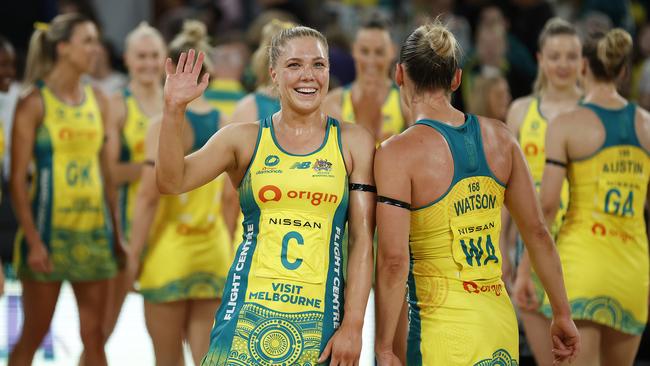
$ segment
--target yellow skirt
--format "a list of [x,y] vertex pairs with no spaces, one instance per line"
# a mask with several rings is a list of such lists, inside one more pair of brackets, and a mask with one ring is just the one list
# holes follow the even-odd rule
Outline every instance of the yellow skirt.
[[409,328],[407,352],[407,365],[484,366],[491,365],[518,366],[518,330],[516,316],[504,284],[500,279],[495,281],[461,281],[444,277],[415,277],[411,274],[409,278]]

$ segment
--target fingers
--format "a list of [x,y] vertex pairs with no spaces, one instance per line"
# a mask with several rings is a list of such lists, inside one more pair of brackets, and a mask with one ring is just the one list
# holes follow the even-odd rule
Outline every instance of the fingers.
[[187,56],[187,61],[185,62],[183,72],[186,73],[191,73],[192,71],[193,65],[194,63],[195,51],[194,49],[190,49]]
[[332,346],[332,339],[330,339],[318,360],[318,363],[322,363],[326,361],[329,357],[331,352]]
[[203,63],[205,58],[205,53],[203,52],[199,52],[196,62],[193,66],[192,73],[198,78],[199,75],[202,68]]
[[208,87],[209,83],[209,74],[206,72],[203,76],[198,86],[200,89],[201,90],[203,91]]
[[186,62],[187,56],[188,55],[184,52],[182,52],[179,58],[176,69],[176,74],[182,73]]

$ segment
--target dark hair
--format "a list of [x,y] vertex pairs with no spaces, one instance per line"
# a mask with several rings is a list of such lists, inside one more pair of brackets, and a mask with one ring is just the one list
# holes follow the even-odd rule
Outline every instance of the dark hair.
[[591,71],[596,79],[602,81],[613,81],[617,79],[621,72],[626,66],[630,59],[633,43],[632,38],[628,32],[619,28],[608,31],[606,34],[599,33],[592,35],[588,38],[583,47],[583,55],[588,61]]
[[51,70],[57,60],[56,45],[60,42],[64,42],[69,41],[76,26],[86,22],[92,22],[89,18],[83,15],[74,13],[70,13],[56,16],[49,24],[43,23],[37,23],[30,39],[26,65],[25,82],[27,86],[46,76]]
[[[538,38],[538,50],[541,52],[547,40],[552,37],[556,36],[565,35],[578,37],[575,27],[570,23],[558,17],[555,17],[548,20]],[[538,68],[537,76],[533,88],[534,92],[538,94],[546,87],[546,78],[541,69],[542,68]]]
[[360,24],[359,30],[366,29],[371,29],[375,30],[388,31],[390,26],[388,21],[378,14],[374,13],[366,19]]
[[403,65],[408,76],[414,83],[417,91],[443,89],[450,92],[451,85],[455,72],[459,69],[461,52],[455,37],[442,23],[437,20],[432,23],[421,26],[411,33],[401,47],[399,58],[399,63]]

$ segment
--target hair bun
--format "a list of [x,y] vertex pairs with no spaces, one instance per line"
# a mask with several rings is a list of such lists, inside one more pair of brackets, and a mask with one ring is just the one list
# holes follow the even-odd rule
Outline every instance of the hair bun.
[[182,34],[189,43],[197,44],[206,40],[207,34],[207,29],[204,23],[200,21],[196,20],[188,20],[184,22],[182,30]]
[[608,74],[619,67],[629,55],[632,50],[633,41],[632,38],[628,32],[619,28],[611,30],[602,38],[598,41],[597,48],[597,56],[605,68]]
[[455,56],[457,47],[457,42],[455,38],[448,29],[447,29],[441,24],[435,23],[427,26],[423,39],[427,41],[431,49],[439,56],[445,58],[452,58]]

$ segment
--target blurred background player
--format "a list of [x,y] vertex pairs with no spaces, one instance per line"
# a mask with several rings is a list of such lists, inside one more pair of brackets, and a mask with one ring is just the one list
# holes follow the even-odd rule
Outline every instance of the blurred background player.
[[[541,185],[545,162],[545,154],[546,134],[549,123],[557,116],[575,108],[582,95],[578,82],[582,66],[582,48],[580,40],[575,29],[570,23],[558,18],[551,18],[540,33],[538,55],[539,69],[534,88],[534,94],[515,100],[510,108],[507,120],[508,126],[517,138],[526,159],[538,193]],[[547,321],[533,304],[518,303],[521,318],[528,341],[536,358],[537,363],[541,365],[552,365],[553,359],[547,351],[551,346]],[[569,187],[566,183],[562,189],[562,199],[551,232],[555,238],[559,231],[569,203]],[[505,261],[511,262],[511,249],[517,246],[514,254],[516,263],[522,254],[523,245],[520,241],[516,244],[512,242],[508,243],[506,251],[508,255]],[[544,293],[539,279],[535,276],[535,293],[539,296],[537,307],[541,304]],[[506,281],[510,284],[514,279],[511,271]]]
[[554,326],[550,331],[554,337],[553,352],[556,361],[572,360],[580,349],[578,332],[572,321],[563,283],[560,262],[551,237],[545,228],[539,205],[526,200],[534,194],[534,186],[519,147],[502,122],[461,112],[451,105],[450,94],[461,86],[460,51],[453,35],[440,22],[418,27],[403,43],[395,77],[403,100],[417,122],[411,128],[381,144],[376,156],[375,171],[378,191],[377,212],[379,240],[376,283],[377,321],[376,355],[380,364],[392,364],[396,358],[393,343],[408,279],[409,324],[407,360],[408,365],[467,365],[490,364],[515,365],[519,362],[517,320],[501,276],[501,256],[498,245],[501,226],[501,208],[506,204],[520,227],[552,303]]
[[[96,56],[98,44],[98,32],[94,24],[82,15],[60,15],[48,25],[40,24],[33,34],[27,64],[26,83],[32,87],[17,107],[13,132],[11,188],[12,200],[21,227],[14,253],[14,260],[23,290],[24,323],[21,336],[10,356],[9,365],[29,365],[50,324],[62,282],[71,281],[79,310],[80,333],[84,349],[83,363],[87,365],[105,365],[103,318],[107,308],[109,281],[118,272],[116,254],[123,261],[124,253],[120,239],[115,194],[106,165],[104,142],[107,101],[101,93],[80,81],[83,74],[89,71]],[[27,170],[33,158],[37,169],[28,195]]]
[[[369,120],[370,124],[364,126],[375,138],[379,142],[404,130],[406,124],[399,96],[399,91],[390,78],[390,71],[395,55],[394,47],[387,25],[378,19],[371,19],[360,26],[352,46],[352,54],[355,64],[356,78],[350,85],[332,90],[325,101],[325,107],[328,114],[343,121],[352,122],[363,119],[357,117],[358,113],[372,113],[376,115]],[[377,106],[381,110],[373,113]]]
[[[567,176],[570,187],[570,204],[558,236],[557,245],[562,263],[572,315],[583,340],[584,348],[574,364],[581,365],[633,365],[648,317],[649,266],[648,259],[648,243],[644,214],[650,177],[650,114],[623,98],[617,91],[617,82],[625,72],[633,47],[631,35],[622,29],[615,29],[603,34],[592,35],[584,42],[583,51],[586,63],[583,74],[585,96],[577,109],[560,115],[550,124],[547,132],[546,165],[542,182],[541,201],[547,222],[552,222],[559,208],[563,181]],[[536,300],[529,284],[516,287],[516,296],[524,302]],[[530,283],[530,275],[523,273],[528,263],[524,257],[518,281]],[[540,311],[545,315],[550,315],[548,302],[545,297]]]
[[[111,136],[108,140],[107,151],[113,184],[119,191],[119,204],[121,224],[124,237],[129,245],[134,212],[135,201],[145,160],[145,138],[151,120],[162,113],[163,96],[162,81],[166,47],[160,33],[146,23],[142,23],[128,34],[126,39],[124,59],[129,75],[128,86],[111,96],[110,103],[110,117],[107,123],[107,133]],[[119,316],[121,308],[128,291],[132,288],[133,280],[125,273],[119,273],[111,283],[111,300],[106,319],[106,338],[110,337]]]
[[[177,365],[183,363],[183,341],[188,342],[194,362],[198,364],[208,349],[213,316],[220,303],[229,266],[233,257],[231,241],[222,217],[221,204],[225,177],[218,177],[202,187],[180,195],[169,195],[161,196],[156,186],[155,163],[160,122],[155,122],[150,126],[145,143],[145,162],[135,204],[134,218],[131,232],[132,260],[138,263],[142,255],[142,264],[130,268],[141,268],[138,278],[140,291],[145,301],[145,317],[147,328],[153,342],[157,365]],[[184,117],[183,134],[179,136],[183,144],[183,150],[186,155],[199,150],[222,127],[220,114],[202,95],[189,104]],[[186,21],[181,32],[170,44],[170,56],[174,63],[178,63],[182,53],[192,48],[207,53],[209,49],[204,25],[196,21]],[[209,61],[202,69],[201,75],[209,73],[210,67]]]

